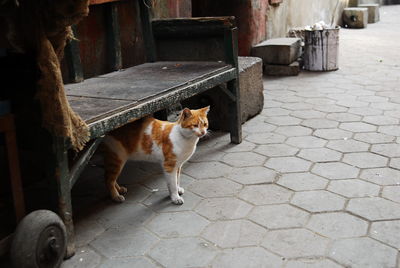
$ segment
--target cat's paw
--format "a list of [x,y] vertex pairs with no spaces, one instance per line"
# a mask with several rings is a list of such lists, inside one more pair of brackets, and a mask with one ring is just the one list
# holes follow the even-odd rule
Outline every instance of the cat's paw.
[[183,187],[178,187],[178,191],[179,195],[183,195],[185,191]]
[[119,191],[118,189],[119,194],[122,194],[120,195],[125,194],[128,192],[128,191],[126,187],[120,186],[119,187]]
[[178,196],[172,196],[171,199],[174,204],[178,205],[182,205],[184,203],[184,199],[182,197]]
[[124,196],[120,195],[114,195],[116,196],[112,196],[112,200],[116,202],[121,203],[125,201],[125,200]]

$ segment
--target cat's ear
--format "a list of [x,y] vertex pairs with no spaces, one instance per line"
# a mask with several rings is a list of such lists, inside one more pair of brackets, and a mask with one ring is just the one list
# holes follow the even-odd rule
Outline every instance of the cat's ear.
[[210,106],[209,106],[202,108],[201,111],[206,114],[208,114],[208,113],[210,110]]
[[188,108],[184,108],[184,110],[182,112],[182,118],[185,119],[190,118],[192,115],[192,113],[190,109]]

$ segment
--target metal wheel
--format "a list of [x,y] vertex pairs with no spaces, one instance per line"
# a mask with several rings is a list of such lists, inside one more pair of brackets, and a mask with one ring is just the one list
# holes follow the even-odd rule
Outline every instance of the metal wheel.
[[14,268],[56,268],[60,266],[66,251],[67,239],[65,226],[61,219],[54,212],[47,210],[37,210],[27,215],[19,224],[14,235],[11,247],[10,254],[11,259]]

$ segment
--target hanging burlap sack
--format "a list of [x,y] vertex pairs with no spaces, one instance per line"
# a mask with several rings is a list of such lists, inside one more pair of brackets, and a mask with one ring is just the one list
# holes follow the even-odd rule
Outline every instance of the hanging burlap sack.
[[60,66],[61,61],[66,43],[73,38],[73,36],[70,26],[79,22],[83,17],[87,16],[89,11],[88,4],[89,0],[19,0],[19,5],[14,7],[14,14],[8,17],[9,25],[8,40],[15,50],[24,53],[33,53],[37,59],[37,64],[41,74],[38,83],[36,97],[40,102],[43,126],[51,132],[55,136],[68,138],[71,142],[73,149],[77,150],[81,150],[89,139],[90,134],[87,126],[83,120],[71,109],[65,94]]

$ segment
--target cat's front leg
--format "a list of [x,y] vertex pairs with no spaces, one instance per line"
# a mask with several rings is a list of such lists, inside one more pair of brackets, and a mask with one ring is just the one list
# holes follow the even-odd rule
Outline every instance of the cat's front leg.
[[178,168],[177,173],[177,181],[178,191],[179,195],[183,195],[184,193],[184,188],[180,186],[180,182],[181,168],[182,166]]
[[171,199],[173,203],[177,205],[181,205],[184,203],[184,199],[180,196],[178,191],[177,174],[177,169],[175,169],[171,172],[166,172],[166,176],[167,184],[170,196]]

